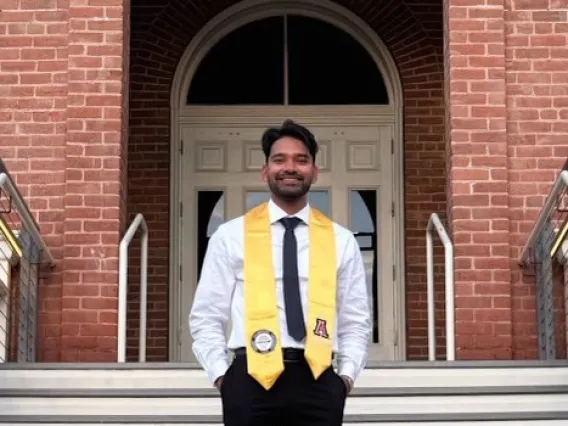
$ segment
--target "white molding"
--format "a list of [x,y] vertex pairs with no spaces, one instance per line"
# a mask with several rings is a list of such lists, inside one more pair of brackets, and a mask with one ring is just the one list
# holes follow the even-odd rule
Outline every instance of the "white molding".
[[[568,337],[568,239],[561,244],[559,249],[556,254],[556,258],[558,262],[562,265],[563,275],[564,293],[565,323],[565,327],[564,331],[565,333],[565,337]],[[568,351],[568,339],[566,339],[566,348]]]
[[339,121],[350,124],[392,124],[396,122],[394,109],[390,106],[346,106],[342,105],[318,106],[269,106],[186,106],[180,109],[178,124],[211,124],[220,123],[246,127],[252,124],[256,125],[260,124],[273,125],[286,118],[301,118],[303,122],[334,125]]
[[1,297],[9,293],[10,281],[10,272],[12,265],[12,250],[10,245],[0,234],[0,297]]
[[[568,262],[563,264],[564,278],[564,287],[565,319],[564,317],[565,323],[565,333],[566,349],[568,352]],[[566,259],[568,259],[568,242],[566,242]]]
[[[556,258],[559,263],[563,265],[564,265],[565,268],[568,268],[568,239],[564,240],[566,241],[563,241],[559,248],[559,249],[556,254]],[[556,235],[558,235],[558,232],[556,232]]]
[[[18,262],[20,260],[17,254],[12,249],[11,245],[0,232],[0,296],[9,295],[11,279],[11,270]],[[12,233],[16,239],[19,237],[20,231],[16,230],[12,230]]]
[[180,321],[187,321],[187,318],[180,318],[181,307],[179,271],[180,258],[180,221],[179,214],[180,192],[180,128],[183,123],[214,123],[219,117],[241,124],[275,124],[275,118],[282,118],[284,107],[257,106],[241,107],[185,107],[186,95],[197,67],[208,51],[223,37],[243,25],[262,18],[290,13],[320,19],[340,28],[355,38],[368,52],[375,61],[383,77],[389,97],[389,106],[364,106],[286,107],[286,117],[300,116],[303,122],[310,124],[310,118],[319,123],[337,124],[337,117],[357,123],[385,123],[385,119],[394,124],[395,131],[393,182],[393,194],[396,207],[395,224],[392,231],[395,244],[395,266],[396,272],[394,322],[397,328],[398,340],[396,359],[404,361],[406,354],[405,279],[404,250],[404,187],[403,90],[397,67],[389,51],[377,34],[368,24],[349,10],[328,0],[244,0],[226,9],[206,24],[192,40],[182,56],[175,73],[170,96],[171,118],[170,216],[169,309],[169,361],[180,361],[179,345]]
[[[0,233],[0,363],[6,362],[8,345],[8,329],[9,325],[8,320],[9,316],[10,298],[11,272],[16,255],[13,251],[11,246]],[[16,237],[18,233],[13,231]]]

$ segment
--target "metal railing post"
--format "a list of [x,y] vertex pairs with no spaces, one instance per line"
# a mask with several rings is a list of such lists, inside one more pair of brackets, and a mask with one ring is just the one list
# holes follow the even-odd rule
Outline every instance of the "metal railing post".
[[141,237],[140,284],[140,324],[139,347],[139,362],[145,362],[146,358],[147,294],[147,274],[148,252],[148,227],[143,215],[139,213],[134,219],[125,234],[120,244],[119,261],[118,330],[118,362],[125,362],[126,354],[127,302],[128,284],[128,248],[138,228],[141,228],[142,233]]
[[563,170],[558,176],[532,229],[526,242],[518,259],[518,264],[521,266],[526,266],[528,262],[528,258],[530,255],[530,250],[535,243],[538,236],[543,230],[550,215],[554,208],[556,198],[564,189],[568,187],[568,170]]
[[453,246],[449,237],[439,217],[436,213],[432,213],[429,219],[426,232],[427,248],[427,292],[428,314],[428,357],[430,361],[436,360],[435,317],[434,273],[434,256],[432,230],[435,229],[444,246],[445,256],[445,288],[446,322],[446,358],[449,362],[455,360],[455,311],[454,288],[454,265]]
[[[0,160],[0,193],[5,192],[9,198],[10,207],[13,206],[20,218],[21,229],[15,230],[0,217],[0,233],[10,248],[10,254],[13,250],[18,257],[18,274],[17,283],[13,283],[18,290],[17,296],[13,297],[7,288],[11,283],[5,282],[7,292],[3,296],[3,305],[0,311],[5,320],[4,326],[0,332],[0,341],[5,350],[9,343],[9,331],[13,325],[17,330],[17,338],[14,344],[14,355],[17,362],[33,362],[36,358],[36,347],[38,316],[39,264],[46,262],[53,269],[57,263],[42,237],[39,227],[22,196],[1,159]],[[0,362],[5,362],[8,356],[4,356]],[[5,261],[11,263],[13,259],[6,258]]]
[[557,216],[566,212],[563,203],[567,195],[565,192],[568,188],[568,160],[566,160],[562,170],[557,177],[536,220],[518,259],[518,264],[535,274],[535,294],[536,304],[539,359],[555,359],[557,355],[554,299],[555,273],[553,262],[555,258],[562,264],[562,246],[568,238],[568,225],[565,220]]
[[7,173],[0,173],[0,190],[6,189],[16,207],[17,210],[27,231],[31,234],[31,237],[34,242],[46,256],[49,266],[54,267],[56,263],[51,253],[41,235],[38,229],[35,221],[31,215],[27,206],[16,187],[10,178]]

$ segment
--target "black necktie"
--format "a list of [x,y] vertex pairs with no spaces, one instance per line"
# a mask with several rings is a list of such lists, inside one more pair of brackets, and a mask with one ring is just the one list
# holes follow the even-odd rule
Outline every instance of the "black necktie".
[[282,218],[281,221],[286,230],[284,235],[283,252],[283,273],[284,297],[286,314],[288,331],[289,335],[299,342],[303,340],[306,335],[300,292],[298,271],[297,248],[297,243],[294,231],[295,227],[300,223],[301,219],[294,217],[289,218]]

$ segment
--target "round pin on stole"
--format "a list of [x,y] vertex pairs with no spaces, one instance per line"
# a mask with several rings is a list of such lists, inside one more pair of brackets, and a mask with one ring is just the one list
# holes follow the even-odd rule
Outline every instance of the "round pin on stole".
[[275,349],[276,343],[276,338],[275,334],[268,330],[257,330],[253,335],[251,340],[252,348],[258,353],[262,353],[262,354],[271,352]]

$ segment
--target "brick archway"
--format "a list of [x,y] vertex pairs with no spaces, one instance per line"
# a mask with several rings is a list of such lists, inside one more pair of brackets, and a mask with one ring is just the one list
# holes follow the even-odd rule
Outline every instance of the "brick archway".
[[[208,22],[193,38],[178,63],[172,85],[170,105],[171,109],[171,132],[170,153],[171,157],[170,186],[170,260],[169,315],[170,359],[178,361],[184,348],[175,343],[180,339],[180,323],[186,316],[180,303],[190,303],[180,288],[193,279],[187,268],[181,281],[179,273],[180,267],[184,262],[181,256],[184,232],[179,225],[182,221],[179,210],[183,173],[180,158],[181,142],[180,125],[187,112],[187,94],[193,82],[193,78],[203,59],[220,41],[247,24],[267,18],[286,14],[299,15],[326,22],[348,34],[363,47],[377,67],[381,80],[375,84],[385,84],[389,102],[384,113],[390,116],[394,110],[394,161],[398,165],[394,180],[396,217],[393,233],[397,238],[399,250],[392,249],[397,272],[392,291],[394,332],[401,336],[401,343],[396,346],[396,359],[404,359],[406,355],[405,334],[404,295],[404,257],[402,253],[404,246],[404,228],[402,224],[404,217],[403,185],[402,126],[403,93],[397,67],[388,50],[374,31],[350,11],[342,6],[327,0],[294,0],[290,1],[266,0],[245,0],[227,8]],[[390,263],[380,268],[392,268]],[[220,113],[217,107],[215,114]]]
[[[150,257],[153,266],[149,273],[149,319],[148,360],[168,360],[168,305],[169,253],[168,216],[171,200],[167,195],[170,191],[170,165],[171,111],[170,96],[175,71],[185,49],[201,28],[233,2],[210,2],[206,5],[179,4],[171,0],[155,6],[133,7],[132,37],[129,166],[129,214],[144,213],[148,219],[152,246]],[[444,133],[442,47],[442,18],[441,3],[417,7],[394,1],[379,4],[369,1],[353,6],[350,10],[370,26],[383,42],[393,58],[401,80],[404,104],[404,183],[406,270],[407,357],[411,359],[422,358],[426,355],[426,306],[424,288],[425,265],[424,230],[429,214],[434,211],[445,212]],[[128,317],[135,321],[137,306],[133,300]],[[335,3],[348,7],[349,2],[341,0]],[[135,330],[130,327],[130,337],[134,339]],[[130,344],[135,354],[136,339]],[[131,294],[137,292],[133,285]]]

